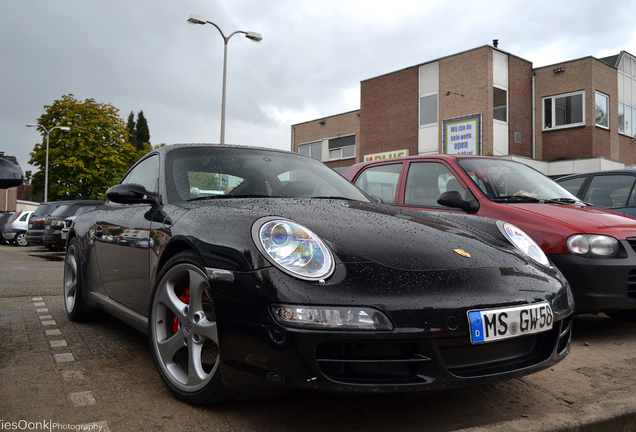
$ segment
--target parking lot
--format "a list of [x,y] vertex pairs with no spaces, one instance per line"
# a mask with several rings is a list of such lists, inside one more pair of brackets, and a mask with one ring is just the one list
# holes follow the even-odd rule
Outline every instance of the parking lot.
[[45,248],[0,246],[0,430],[11,430],[13,423],[17,426],[40,422],[66,429],[83,427],[106,431],[306,431],[430,431],[483,430],[508,431],[546,430],[636,430],[636,377],[633,373],[636,363],[636,323],[617,322],[604,316],[576,316],[571,354],[554,368],[520,379],[433,394],[413,395],[317,396],[288,396],[265,400],[233,401],[206,407],[189,406],[174,399],[165,388],[154,367],[145,336],[113,318],[80,324],[70,322],[65,315],[62,293],[63,253],[48,252]]

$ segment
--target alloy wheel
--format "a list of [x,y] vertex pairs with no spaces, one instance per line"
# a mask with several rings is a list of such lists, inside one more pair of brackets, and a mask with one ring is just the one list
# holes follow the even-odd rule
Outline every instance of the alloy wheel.
[[156,290],[152,307],[152,343],[156,360],[166,379],[179,390],[188,393],[195,392],[207,386],[217,372],[219,364],[218,332],[207,275],[195,265],[188,263],[180,263],[169,269],[162,279]]
[[17,234],[14,241],[16,245],[21,246],[27,246],[28,244],[27,240],[26,239],[26,233],[21,233]]
[[64,299],[67,311],[70,312],[74,310],[78,284],[77,269],[78,269],[75,250],[75,245],[71,244],[67,251],[64,270]]

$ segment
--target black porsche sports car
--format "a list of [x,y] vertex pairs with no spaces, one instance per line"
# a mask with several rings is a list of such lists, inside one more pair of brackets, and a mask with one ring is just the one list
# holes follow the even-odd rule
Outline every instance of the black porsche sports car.
[[149,335],[151,351],[161,378],[177,398],[196,405],[236,396],[310,391],[336,393],[425,391],[483,383],[526,375],[554,365],[569,353],[573,302],[568,283],[529,237],[513,225],[481,217],[406,210],[380,204],[326,166],[310,158],[284,151],[220,145],[169,145],[150,152],[132,167],[120,184],[108,189],[106,205],[78,217],[69,233],[64,272],[64,300],[70,320],[82,320],[96,310],[105,311]]

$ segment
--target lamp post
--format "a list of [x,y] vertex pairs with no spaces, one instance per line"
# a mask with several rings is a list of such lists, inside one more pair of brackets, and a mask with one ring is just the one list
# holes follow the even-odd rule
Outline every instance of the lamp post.
[[255,42],[259,42],[263,39],[260,33],[248,31],[243,31],[239,30],[235,31],[226,37],[225,35],[218,25],[198,15],[193,14],[188,18],[188,22],[192,24],[210,24],[217,28],[224,40],[224,51],[223,72],[222,95],[221,124],[221,130],[220,143],[225,144],[225,117],[226,95],[227,56],[227,49],[228,43],[231,37],[238,33],[245,34],[245,37]]
[[42,129],[46,132],[46,136],[47,142],[46,146],[45,169],[45,188],[44,203],[48,202],[48,172],[49,150],[49,138],[50,132],[55,129],[59,129],[62,131],[67,132],[71,131],[69,127],[61,126],[55,126],[49,129],[47,129],[43,126],[39,124],[28,123],[25,127],[38,127]]

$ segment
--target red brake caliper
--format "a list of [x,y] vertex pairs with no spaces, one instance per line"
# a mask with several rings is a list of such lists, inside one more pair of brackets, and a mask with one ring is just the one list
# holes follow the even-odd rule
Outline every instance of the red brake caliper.
[[[188,286],[184,291],[179,297],[180,302],[181,301],[185,304],[189,304],[189,297],[190,289]],[[179,329],[179,321],[177,315],[173,316],[173,329],[174,333],[177,333]]]
[[[183,302],[185,304],[189,304],[190,287],[187,287],[184,291],[179,297],[179,300]],[[173,317],[173,329],[174,333],[177,333],[179,329],[179,322],[178,318],[175,314]],[[209,298],[205,295],[202,296],[202,301],[205,302],[209,300]]]

